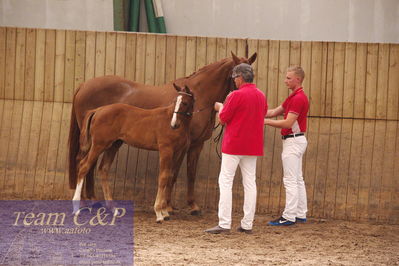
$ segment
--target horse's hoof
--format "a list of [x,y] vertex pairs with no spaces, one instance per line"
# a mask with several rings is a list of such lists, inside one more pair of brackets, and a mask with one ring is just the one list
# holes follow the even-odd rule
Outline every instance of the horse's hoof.
[[156,223],[161,224],[162,224],[163,220],[157,220]]
[[78,212],[82,213],[89,212],[88,208],[79,208],[75,210],[73,210],[72,214],[74,215],[78,213]]
[[166,221],[169,221],[170,219],[170,217],[168,216],[166,217],[164,217],[165,222]]
[[198,216],[201,215],[201,211],[199,210],[193,210],[189,213],[194,216]]

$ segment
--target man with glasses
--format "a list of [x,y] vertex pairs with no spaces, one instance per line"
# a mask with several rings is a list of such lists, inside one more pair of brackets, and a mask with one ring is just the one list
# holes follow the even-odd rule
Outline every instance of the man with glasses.
[[229,94],[224,104],[217,102],[214,107],[219,113],[219,117],[220,123],[226,126],[222,144],[222,157],[221,170],[219,176],[219,183],[220,195],[218,213],[219,221],[218,225],[212,228],[205,230],[205,232],[215,234],[230,232],[231,226],[232,198],[232,190],[233,182],[236,170],[239,164],[241,170],[244,189],[244,207],[243,205],[244,216],[237,231],[249,234],[252,233],[253,222],[255,213],[257,192],[256,185],[256,164],[257,156],[263,156],[263,140],[264,118],[267,112],[267,102],[264,94],[253,83],[254,75],[252,67],[248,64],[243,63],[234,67],[232,74],[237,90]]

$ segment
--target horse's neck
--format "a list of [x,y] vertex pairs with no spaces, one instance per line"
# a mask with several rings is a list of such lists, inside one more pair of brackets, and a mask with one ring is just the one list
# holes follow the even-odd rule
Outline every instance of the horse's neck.
[[225,60],[218,64],[214,64],[205,67],[196,73],[186,78],[188,83],[195,91],[194,93],[198,101],[204,101],[213,103],[217,101],[223,101],[225,96],[227,95],[227,90],[228,82],[230,77],[230,73],[234,65],[233,61]]

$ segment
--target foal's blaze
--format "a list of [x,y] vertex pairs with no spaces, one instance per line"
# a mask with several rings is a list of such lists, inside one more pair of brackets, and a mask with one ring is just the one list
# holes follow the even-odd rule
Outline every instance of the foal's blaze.
[[112,201],[112,197],[108,183],[108,172],[112,163],[115,153],[123,142],[135,147],[153,150],[159,150],[160,160],[157,197],[155,201],[154,208],[157,218],[157,222],[161,222],[170,215],[167,210],[167,185],[171,182],[177,159],[186,153],[189,146],[189,128],[193,111],[194,99],[193,94],[187,86],[183,88],[173,84],[178,93],[176,103],[169,106],[147,110],[120,103],[108,105],[88,111],[83,121],[82,130],[80,138],[80,161],[76,189],[73,198],[74,214],[79,210],[83,182],[90,170],[94,168],[99,156],[104,153],[103,160],[99,167],[99,174],[101,178],[104,195],[108,208]]
[[178,128],[179,125],[177,123],[177,113],[180,107],[181,101],[182,101],[182,97],[183,96],[179,95],[176,100],[176,102],[173,115],[172,117],[171,124],[172,129],[174,129]]

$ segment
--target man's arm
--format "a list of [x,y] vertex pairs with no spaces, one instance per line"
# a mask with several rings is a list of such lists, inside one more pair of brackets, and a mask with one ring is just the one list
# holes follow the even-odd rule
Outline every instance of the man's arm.
[[283,114],[284,113],[284,109],[281,104],[280,106],[277,107],[273,109],[268,110],[265,117],[268,118],[270,118],[278,116]]
[[283,120],[278,120],[264,119],[264,124],[278,128],[292,128],[293,125],[296,120],[297,120],[298,116],[297,114],[290,112],[289,114],[288,112],[287,118]]

